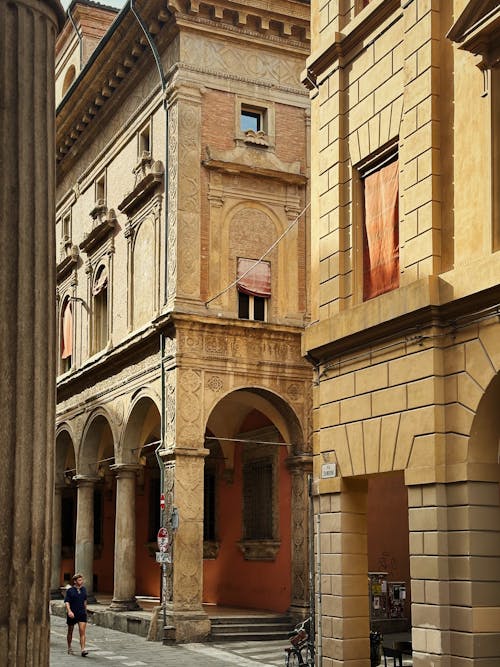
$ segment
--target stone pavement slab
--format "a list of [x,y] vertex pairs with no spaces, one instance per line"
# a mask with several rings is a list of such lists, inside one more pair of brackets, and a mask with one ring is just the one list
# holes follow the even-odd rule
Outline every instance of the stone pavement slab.
[[76,667],[84,661],[88,661],[91,665],[125,667],[224,667],[235,665],[242,667],[284,667],[284,647],[287,642],[265,642],[195,643],[172,646],[165,646],[157,642],[148,642],[145,638],[132,634],[124,633],[90,624],[87,627],[87,643],[88,657],[82,658],[80,654],[77,628],[75,628],[73,639],[74,655],[67,655],[66,636],[66,624],[64,619],[53,615],[51,619],[51,634],[50,663],[51,667]]

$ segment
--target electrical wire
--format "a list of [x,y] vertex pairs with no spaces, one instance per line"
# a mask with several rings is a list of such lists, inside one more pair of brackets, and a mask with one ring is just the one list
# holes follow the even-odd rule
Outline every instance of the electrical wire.
[[269,254],[297,223],[310,206],[310,201],[289,225],[284,231],[266,251],[252,266],[223,290],[205,302],[206,307],[212,302],[224,294],[232,288],[237,285],[237,283],[245,277]]

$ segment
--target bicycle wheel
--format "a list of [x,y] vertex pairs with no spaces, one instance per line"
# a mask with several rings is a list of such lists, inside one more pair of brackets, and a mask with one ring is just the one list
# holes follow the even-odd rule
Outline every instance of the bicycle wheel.
[[286,662],[286,667],[301,667],[305,664],[300,651],[296,649],[293,649],[288,652]]
[[314,645],[310,644],[308,644],[305,650],[306,650],[306,661],[304,664],[308,667],[314,667],[315,663],[315,654]]

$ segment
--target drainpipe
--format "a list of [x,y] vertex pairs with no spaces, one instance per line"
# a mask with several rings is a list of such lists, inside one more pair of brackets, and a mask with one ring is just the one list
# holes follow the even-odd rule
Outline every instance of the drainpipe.
[[313,495],[312,486],[313,478],[311,474],[308,477],[309,514],[309,593],[310,615],[311,619],[310,624],[310,630],[311,640],[315,645],[315,640],[316,634],[315,630],[316,626],[315,613],[315,589],[314,566],[314,516]]
[[[164,306],[167,302],[168,274],[168,199],[169,147],[169,118],[166,94],[167,81],[159,53],[155,43],[144,21],[135,8],[133,0],[129,0],[131,11],[141,28],[151,49],[159,75],[162,90],[165,115],[165,159],[164,182],[165,238],[164,285]],[[156,449],[155,453],[160,471],[160,493],[164,495],[164,464],[159,452],[164,448],[165,436],[165,383],[164,360],[164,335],[162,331],[160,335],[161,391],[161,430],[160,443]],[[167,644],[166,631],[167,626],[166,622],[167,564],[162,562],[161,604],[162,608],[162,643]],[[164,504],[161,504],[160,525],[165,527],[166,515]],[[170,539],[172,539],[172,530]]]
[[166,95],[167,85],[167,81],[159,53],[155,43],[145,23],[135,8],[134,0],[129,0],[131,11],[139,24],[147,40],[150,47],[156,64],[160,79],[162,90],[164,103],[165,117],[165,159],[164,182],[164,198],[165,220],[165,250],[164,273],[164,307],[167,302],[168,276],[168,240],[169,232],[168,209],[168,184],[169,162],[169,150],[168,146],[169,138],[169,116]]

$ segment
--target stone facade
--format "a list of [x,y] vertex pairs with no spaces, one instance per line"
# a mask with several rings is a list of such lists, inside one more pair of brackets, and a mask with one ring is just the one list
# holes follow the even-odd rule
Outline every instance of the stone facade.
[[[147,36],[129,9],[119,14],[57,107],[57,199],[59,362],[57,387],[56,500],[67,522],[54,530],[53,590],[57,589],[70,569],[82,570],[92,595],[112,594],[112,610],[135,609],[138,595],[159,595],[159,566],[154,562],[155,537],[150,530],[159,498],[154,485],[163,482],[166,507],[162,519],[169,527],[176,512],[179,519],[163,589],[168,625],[176,641],[206,636],[211,626],[202,605],[210,583],[227,576],[220,498],[241,485],[245,443],[262,441],[268,432],[277,453],[273,467],[275,490],[291,489],[283,506],[271,502],[273,554],[243,544],[231,558],[272,585],[275,570],[285,571],[285,603],[277,590],[269,596],[274,609],[304,615],[308,603],[306,532],[291,543],[291,505],[301,517],[307,510],[307,474],[311,467],[311,368],[301,356],[301,333],[308,318],[308,263],[306,254],[308,181],[309,99],[299,79],[308,53],[309,6],[296,0],[278,0],[270,10],[265,3],[151,1],[138,8]],[[270,264],[270,293],[265,296],[264,318],[239,315],[238,258],[259,259],[282,237],[264,260]],[[64,42],[59,44],[62,81],[78,46],[66,24]],[[259,606],[258,598],[245,588],[234,594],[241,606]],[[82,1],[73,12],[90,31],[89,5]],[[76,548],[67,538],[76,502]],[[216,484],[209,502],[206,489],[209,466]],[[220,605],[228,600],[213,583],[210,591]],[[207,501],[215,512],[215,525],[207,526]],[[244,116],[256,127],[242,128]],[[244,524],[237,508],[232,520]],[[266,561],[253,564],[251,553]],[[156,61],[148,38],[153,39]]]
[[[312,183],[312,323],[304,335],[303,348],[315,365],[314,414],[314,463],[317,560],[321,563],[318,609],[320,624],[319,664],[369,666],[369,607],[366,591],[371,527],[367,520],[368,483],[385,473],[403,473],[408,497],[409,534],[399,534],[409,545],[413,665],[458,667],[475,664],[494,666],[500,661],[500,540],[499,467],[500,327],[498,319],[500,264],[498,202],[499,92],[499,3],[398,1],[340,2],[312,2],[312,53],[302,77],[312,99]],[[372,241],[368,227],[368,178],[396,160],[399,191],[396,206],[398,244],[390,260],[397,265],[398,284],[369,299],[364,296]],[[337,477],[326,478],[324,463],[336,463]]]

